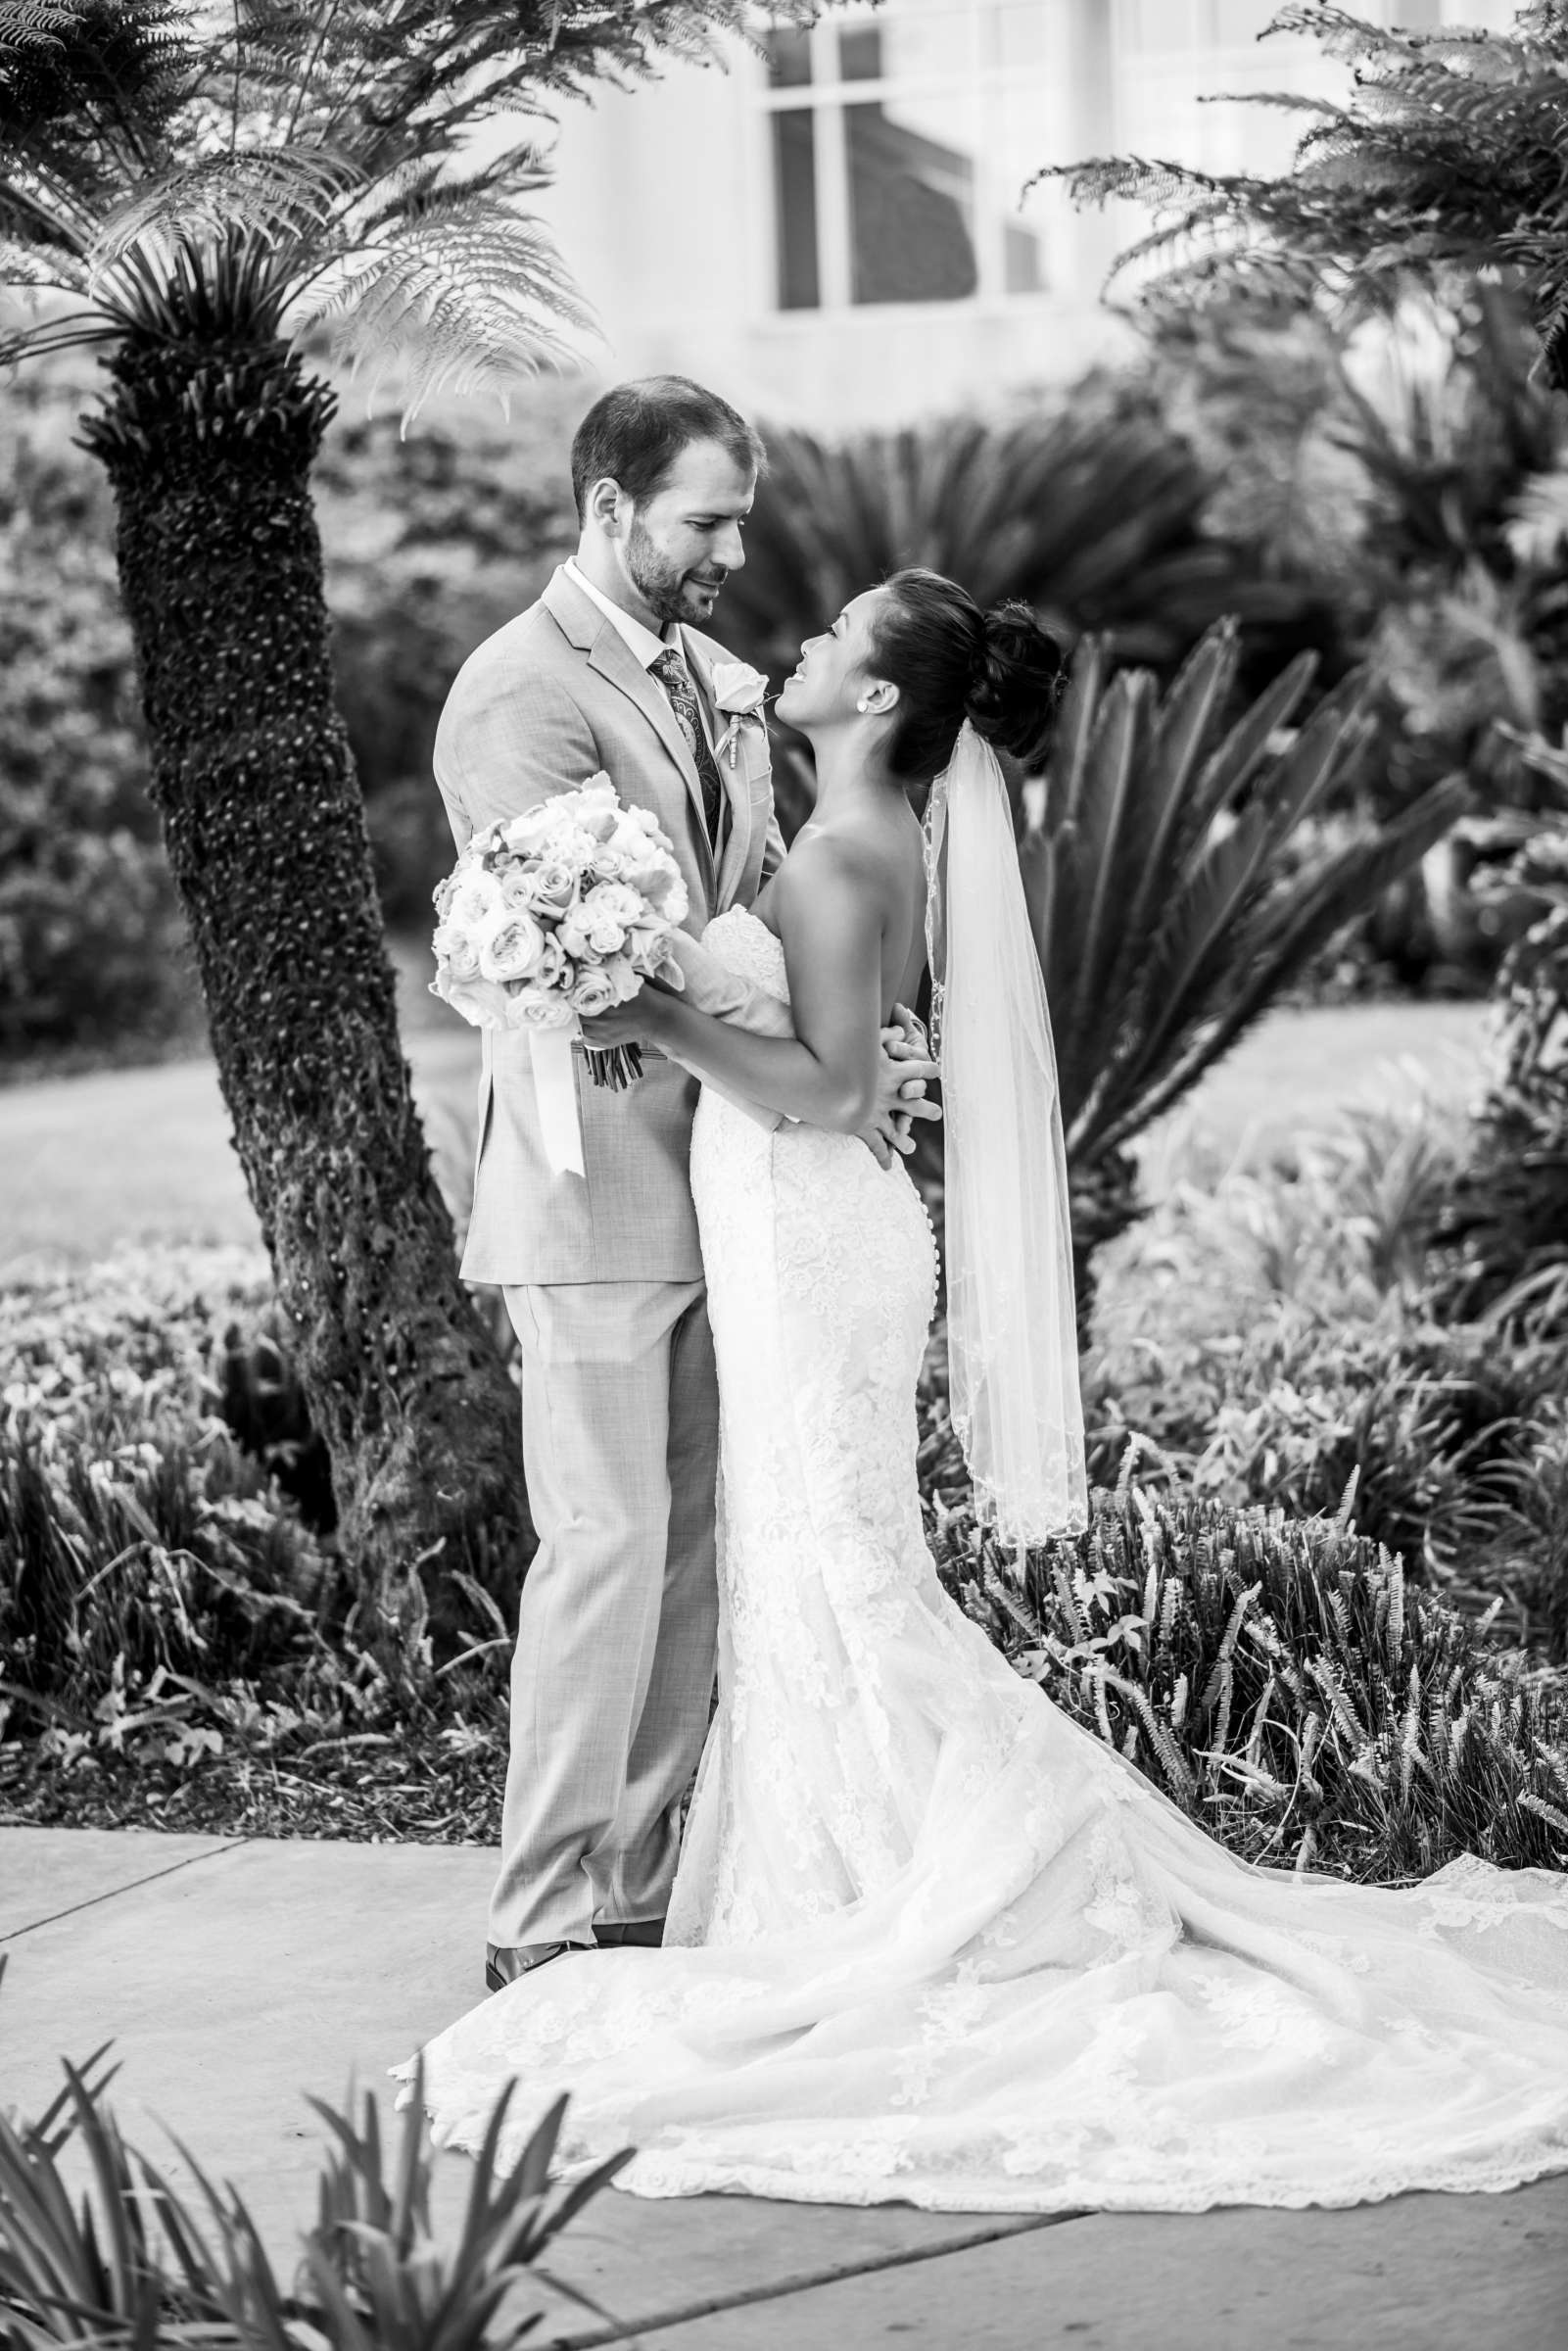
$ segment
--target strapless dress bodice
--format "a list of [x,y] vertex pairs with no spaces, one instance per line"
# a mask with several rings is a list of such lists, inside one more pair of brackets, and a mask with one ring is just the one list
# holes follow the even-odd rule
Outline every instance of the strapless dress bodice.
[[715,917],[703,931],[701,943],[732,972],[781,1001],[788,1002],[788,986],[784,946],[775,933],[749,908],[736,906]]

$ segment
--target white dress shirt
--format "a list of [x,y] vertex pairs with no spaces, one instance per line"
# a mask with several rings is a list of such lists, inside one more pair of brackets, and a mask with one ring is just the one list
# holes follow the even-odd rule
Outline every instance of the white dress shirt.
[[682,650],[679,642],[668,627],[664,635],[656,634],[633,615],[614,603],[590,580],[573,559],[568,558],[563,567],[568,577],[592,600],[618,631],[641,666],[647,670],[668,649]]

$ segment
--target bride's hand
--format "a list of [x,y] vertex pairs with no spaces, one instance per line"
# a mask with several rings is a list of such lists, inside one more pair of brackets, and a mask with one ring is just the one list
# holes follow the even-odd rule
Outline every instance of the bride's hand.
[[583,1043],[594,1050],[607,1050],[624,1045],[657,1041],[665,1026],[663,1011],[674,999],[657,985],[645,983],[635,997],[597,1016],[580,1021]]
[[912,1127],[914,1120],[932,1121],[942,1117],[939,1106],[926,1098],[927,1083],[939,1080],[939,1068],[930,1059],[922,1026],[902,1007],[897,1007],[898,1023],[881,1031],[882,1056],[879,1074],[877,1102],[866,1125],[859,1131],[859,1136],[883,1168],[892,1166],[895,1154],[907,1157],[915,1148]]

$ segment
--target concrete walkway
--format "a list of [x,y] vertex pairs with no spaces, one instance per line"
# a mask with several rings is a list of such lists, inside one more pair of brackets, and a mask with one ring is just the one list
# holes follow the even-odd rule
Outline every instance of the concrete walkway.
[[[614,2317],[602,2325],[546,2285],[538,2351],[642,2341],[653,2351],[841,2351],[907,2341],[934,2351],[1561,2351],[1568,2342],[1568,2175],[1502,2197],[1409,2196],[1349,2213],[1224,2211],[1190,2217],[1093,2215],[1040,2222],[706,2198],[654,2203],[610,2192],[594,2201],[552,2251],[548,2269]],[[211,2172],[242,2188],[286,2277],[296,2230],[310,2217],[321,2130],[302,2093],[341,2100],[352,2072],[365,2087],[479,1994],[479,1936],[492,1860],[480,1848],[311,1844],[16,1828],[0,1830],[0,2103],[36,2113],[59,2087],[58,2062],[113,2038],[122,2064],[115,2104],[128,2135],[162,2162],[171,2130]],[[468,2166],[456,2156],[441,2165],[443,2213],[455,2211]]]

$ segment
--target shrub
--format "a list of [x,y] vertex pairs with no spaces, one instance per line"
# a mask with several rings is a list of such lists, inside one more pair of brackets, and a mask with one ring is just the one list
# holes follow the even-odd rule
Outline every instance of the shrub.
[[180,917],[144,786],[145,762],[129,636],[119,606],[106,493],[69,443],[66,408],[46,393],[12,393],[0,412],[0,1055],[13,1057],[72,1042],[102,1047],[127,1034],[154,1037],[200,1031],[200,1014]]
[[1506,1866],[1568,1867],[1568,1718],[1561,1693],[1500,1666],[1452,1609],[1408,1588],[1400,1561],[1344,1525],[1195,1500],[1160,1501],[1124,1480],[1115,1495],[1098,1494],[1090,1531],[1030,1553],[1021,1583],[967,1508],[932,1507],[931,1531],[944,1583],[988,1635],[1067,1711],[1132,1760],[1193,1818],[1244,1856],[1377,1882],[1421,1877],[1465,1851]]
[[1563,1660],[1564,1566],[1556,1510],[1561,1395],[1568,1384],[1568,1344],[1560,1337],[1438,1320],[1424,1283],[1428,1243],[1459,1163],[1462,1128],[1420,1105],[1410,1112],[1363,1116],[1303,1145],[1293,1165],[1227,1174],[1211,1195],[1183,1180],[1111,1262],[1088,1381],[1093,1458],[1100,1476],[1116,1478],[1133,1431],[1153,1445],[1172,1485],[1231,1505],[1278,1505],[1294,1514],[1334,1513],[1354,1484],[1350,1507],[1360,1533],[1390,1547],[1472,1616],[1492,1611],[1505,1634],[1550,1659]]
[[325,557],[336,686],[365,798],[383,906],[390,922],[430,928],[430,890],[451,863],[451,841],[430,764],[437,721],[454,674],[475,645],[535,600],[553,565],[575,548],[578,533],[568,472],[571,423],[588,396],[580,383],[542,378],[520,400],[510,421],[493,420],[466,404],[456,417],[438,403],[404,432],[396,417],[367,418],[355,401],[328,433],[314,477]]
[[255,1678],[310,1650],[332,1588],[331,1562],[273,1493],[264,1465],[244,1451],[216,1413],[207,1377],[217,1326],[236,1313],[256,1313],[266,1294],[259,1262],[238,1251],[188,1259],[126,1258],[88,1280],[41,1285],[0,1298],[0,1640],[12,1703],[78,1727],[104,1703],[129,1712],[132,1695],[156,1677]]
[[160,1825],[241,1825],[283,1833],[493,1837],[504,1774],[506,1663],[512,1632],[502,1606],[466,1575],[444,1576],[427,1618],[415,1578],[413,1608],[394,1623],[368,1616],[333,1550],[279,1491],[285,1477],[309,1500],[313,1456],[299,1444],[296,1384],[260,1254],[219,1249],[124,1254],[87,1272],[0,1292],[0,1730],[8,1808],[46,1818],[153,1819]]
[[1509,952],[1500,978],[1504,1028],[1499,1064],[1477,1120],[1471,1154],[1454,1181],[1438,1229],[1437,1290],[1441,1312],[1453,1318],[1484,1314],[1500,1329],[1520,1322],[1568,1336],[1568,826],[1553,842],[1557,903]]

